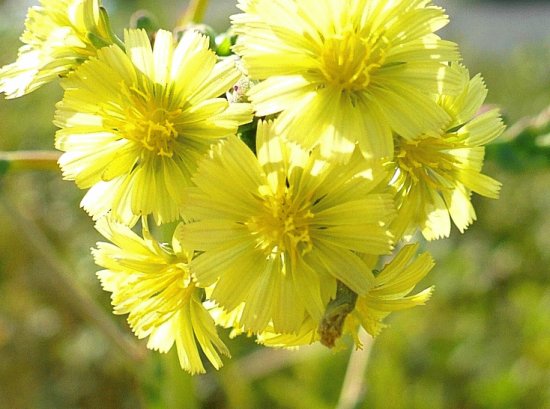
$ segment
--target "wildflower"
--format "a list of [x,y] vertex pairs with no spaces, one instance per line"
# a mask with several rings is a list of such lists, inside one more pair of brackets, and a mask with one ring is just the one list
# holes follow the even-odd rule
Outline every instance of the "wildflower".
[[162,352],[168,352],[175,342],[181,367],[192,373],[201,373],[205,371],[200,355],[201,349],[214,367],[218,368],[222,366],[220,354],[229,356],[229,352],[217,334],[214,322],[200,300],[204,290],[195,287],[188,268],[193,253],[183,249],[177,239],[173,238],[172,249],[158,243],[145,227],[142,238],[126,226],[100,219],[95,227],[112,243],[101,242],[93,252],[96,263],[106,269],[97,273],[105,290],[112,293],[112,300],[115,314],[128,314],[128,322],[139,339],[149,337],[147,347]]
[[14,63],[4,66],[0,71],[0,91],[8,98],[20,97],[59,77],[65,76],[83,62],[97,53],[97,49],[115,42],[115,38],[111,31],[107,14],[100,0],[41,0],[41,6],[31,7],[28,12],[25,24],[26,28],[20,39],[24,44],[19,50],[18,59]]
[[[434,262],[429,253],[423,253],[415,258],[418,248],[418,243],[403,246],[390,262],[385,265],[375,276],[372,284],[365,295],[357,295],[345,286],[339,286],[338,296],[329,303],[320,325],[309,319],[305,320],[297,334],[279,334],[273,331],[266,331],[258,337],[260,342],[268,346],[279,347],[293,347],[308,344],[319,341],[332,349],[343,334],[350,334],[358,348],[362,346],[358,336],[358,330],[361,325],[371,336],[377,336],[386,325],[382,322],[390,313],[425,304],[431,295],[434,287],[430,287],[415,294],[409,295],[415,287],[427,274],[433,268]],[[379,257],[368,257],[364,259],[371,268],[378,261]]]
[[456,64],[453,68],[463,76],[465,84],[461,93],[454,97],[440,95],[437,99],[438,105],[447,111],[451,119],[442,130],[434,129],[422,133],[415,138],[409,139],[397,136],[395,146],[395,175],[391,184],[396,189],[399,214],[393,225],[393,231],[399,236],[413,232],[418,226],[426,239],[431,240],[449,236],[451,227],[451,219],[462,233],[475,219],[475,212],[470,200],[472,191],[489,198],[498,198],[500,183],[481,173],[484,156],[484,145],[493,140],[501,134],[504,128],[497,109],[489,110],[476,116],[485,98],[487,91],[480,75],[476,76],[470,80],[468,70]]
[[391,157],[393,153],[392,130],[410,138],[427,128],[437,128],[448,121],[448,114],[432,100],[431,93],[453,93],[461,83],[447,63],[459,58],[456,44],[440,39],[434,32],[446,25],[448,20],[442,9],[434,6],[425,0],[356,0],[352,1],[330,0],[240,0],[238,5],[245,13],[233,16],[233,27],[239,36],[234,51],[241,56],[252,80],[266,80],[251,89],[249,96],[258,116],[280,113],[275,123],[275,130],[308,149],[319,144],[323,155],[338,154],[347,157],[357,141],[364,157]]
[[166,31],[158,31],[153,49],[144,30],[126,30],[125,35],[126,52],[115,46],[106,47],[98,51],[98,57],[87,61],[64,83],[65,91],[64,99],[58,104],[55,122],[61,128],[56,135],[56,148],[65,152],[59,160],[65,179],[74,180],[81,189],[91,188],[82,201],[83,207],[96,219],[111,210],[115,219],[131,225],[141,216],[152,215],[158,224],[177,220],[180,215],[183,188],[188,185],[198,159],[207,152],[210,144],[236,133],[239,124],[248,122],[252,115],[248,104],[229,104],[226,99],[220,97],[239,79],[240,74],[231,60],[216,63],[216,56],[208,47],[208,39],[193,31],[186,31],[175,49],[172,34]]
[[336,290],[336,283],[339,279],[359,294],[366,294],[372,283],[372,275],[355,251],[381,255],[391,250],[391,239],[386,227],[394,213],[391,195],[376,193],[375,188],[386,175],[385,169],[367,161],[357,152],[347,166],[321,159],[318,150],[309,152],[275,134],[272,123],[260,121],[257,126],[257,159],[243,142],[234,137],[212,148],[208,158],[201,162],[193,179],[196,186],[188,189],[185,217],[195,222],[183,225],[181,240],[187,246],[200,252],[190,264],[199,285],[205,287],[214,285],[210,298],[228,312],[241,308],[239,328],[251,332],[263,331],[270,322],[277,332],[291,332],[298,329],[306,314],[320,320],[325,305]]

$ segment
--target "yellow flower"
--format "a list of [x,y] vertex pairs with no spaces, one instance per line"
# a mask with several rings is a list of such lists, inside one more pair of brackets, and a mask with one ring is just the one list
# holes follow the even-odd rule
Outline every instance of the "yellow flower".
[[275,124],[276,131],[307,148],[320,144],[323,155],[336,154],[350,154],[357,141],[364,157],[391,157],[393,153],[392,130],[406,137],[413,137],[425,128],[437,128],[448,121],[448,114],[429,97],[435,92],[454,93],[461,81],[446,64],[459,58],[456,44],[441,39],[433,33],[447,24],[447,17],[441,9],[424,0],[301,0],[239,0],[239,7],[246,13],[233,16],[233,26],[239,37],[234,49],[242,58],[251,78],[264,81],[251,89],[249,96],[259,116],[280,113]]
[[4,66],[0,71],[0,93],[4,93],[7,98],[13,98],[28,94],[46,83],[66,75],[88,58],[95,56],[98,48],[114,43],[114,37],[111,32],[107,15],[101,4],[101,0],[41,0],[41,6],[31,7],[28,12],[25,24],[26,28],[20,39],[24,44],[19,50],[17,62]]
[[198,159],[207,152],[210,144],[235,133],[239,125],[248,122],[253,114],[248,104],[229,104],[227,100],[219,97],[239,79],[240,74],[231,60],[216,63],[216,56],[208,47],[208,38],[192,31],[186,32],[175,49],[172,34],[166,31],[158,31],[153,49],[144,30],[127,30],[125,34],[126,53],[116,46],[106,47],[98,51],[98,56],[85,63],[63,83],[66,90],[63,101],[58,104],[55,122],[61,128],[56,135],[56,148],[66,152],[59,160],[65,179],[74,180],[80,188],[91,188],[82,201],[83,207],[96,219],[111,210],[115,219],[131,225],[141,216],[152,214],[157,224],[173,221],[179,218],[184,187],[188,185]]
[[434,265],[434,261],[429,253],[422,253],[415,258],[418,248],[418,244],[411,244],[403,247],[393,258],[390,262],[383,267],[380,273],[376,275],[374,284],[367,294],[357,298],[355,309],[345,322],[345,331],[353,336],[357,335],[357,327],[359,323],[371,336],[376,336],[386,325],[382,322],[390,313],[425,304],[431,296],[434,287],[430,287],[415,294],[409,295],[420,281],[427,275]]
[[418,226],[426,239],[431,240],[449,236],[451,227],[450,218],[462,233],[475,219],[475,212],[470,200],[471,193],[475,192],[488,198],[498,198],[500,183],[481,173],[484,155],[484,145],[499,136],[504,128],[497,109],[493,109],[476,116],[485,98],[487,91],[480,76],[476,76],[470,80],[468,71],[463,67],[456,65],[452,67],[465,79],[462,92],[454,97],[440,95],[437,99],[437,104],[447,111],[451,118],[442,131],[434,128],[412,139],[408,139],[398,136],[395,145],[395,175],[391,184],[396,189],[399,214],[392,227],[397,236],[411,234]]
[[[339,286],[338,296],[329,303],[320,324],[316,323],[310,319],[304,321],[299,331],[295,334],[279,334],[272,329],[261,334],[258,338],[260,343],[274,347],[292,347],[309,344],[318,341],[331,348],[337,345],[342,334],[350,334],[358,348],[362,346],[358,336],[358,330],[361,325],[371,336],[376,336],[386,326],[382,321],[392,312],[407,309],[419,305],[424,305],[430,298],[433,288],[428,288],[416,294],[409,295],[420,280],[424,278],[434,265],[433,259],[428,253],[424,253],[415,258],[418,248],[418,244],[404,246],[389,263],[385,265],[379,273],[375,275],[374,281],[366,294],[357,296],[344,286]],[[378,257],[366,257],[366,264],[370,266],[378,262]]]
[[358,152],[346,166],[323,160],[317,151],[310,152],[273,134],[272,123],[259,121],[257,139],[258,158],[236,136],[212,148],[208,159],[201,161],[193,180],[197,186],[189,189],[184,216],[194,222],[184,225],[180,240],[201,253],[191,261],[191,269],[201,287],[215,285],[209,297],[228,312],[243,307],[237,327],[246,331],[261,332],[271,323],[277,332],[295,332],[307,314],[319,320],[326,304],[334,294],[339,279],[359,294],[365,294],[373,283],[372,273],[355,253],[385,254],[391,250],[391,238],[387,231],[387,225],[394,213],[391,195],[375,193],[374,189],[386,173],[381,167],[367,161]]
[[105,290],[111,292],[115,314],[128,314],[128,322],[138,338],[148,338],[147,348],[167,352],[175,342],[181,367],[192,373],[201,373],[205,371],[200,355],[201,350],[216,369],[222,366],[220,354],[229,356],[229,352],[217,334],[214,322],[201,301],[202,289],[198,289],[193,282],[188,268],[192,253],[183,249],[175,237],[171,249],[155,241],[145,228],[142,239],[126,226],[100,219],[95,227],[112,243],[99,242],[93,252],[96,263],[106,269],[97,273]]

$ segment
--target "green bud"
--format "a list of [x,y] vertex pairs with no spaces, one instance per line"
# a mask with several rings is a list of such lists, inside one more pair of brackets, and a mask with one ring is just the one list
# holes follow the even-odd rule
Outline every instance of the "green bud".
[[220,56],[228,56],[232,54],[232,46],[235,44],[237,36],[233,34],[232,30],[228,30],[228,31],[220,34],[215,38],[216,48],[216,53]]
[[[90,42],[97,50],[109,45],[116,44],[124,50],[124,46],[122,42],[113,31],[110,22],[109,16],[106,9],[100,5],[99,10],[99,18],[97,25],[92,21],[88,21],[87,26],[88,30],[87,37]],[[88,17],[91,17],[91,11]]]
[[147,10],[138,10],[131,15],[130,22],[130,28],[142,29],[146,31],[150,36],[157,31],[158,31],[159,27],[158,20],[155,15]]

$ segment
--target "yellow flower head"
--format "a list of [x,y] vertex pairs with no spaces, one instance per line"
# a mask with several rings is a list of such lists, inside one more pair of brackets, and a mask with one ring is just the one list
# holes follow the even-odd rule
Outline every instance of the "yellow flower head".
[[239,79],[240,74],[231,60],[217,63],[215,54],[208,48],[208,39],[193,31],[186,31],[176,48],[170,31],[158,31],[153,49],[144,30],[127,30],[125,34],[126,53],[116,46],[106,47],[98,51],[97,57],[84,63],[64,84],[66,90],[63,101],[58,104],[55,122],[61,128],[56,135],[56,147],[64,152],[59,161],[65,178],[76,182],[80,188],[90,188],[81,205],[96,219],[111,210],[114,218],[128,224],[134,224],[140,216],[152,214],[158,224],[175,220],[180,216],[183,188],[188,185],[197,161],[208,149],[211,143],[236,133],[238,126],[249,121],[252,115],[249,104],[229,104],[227,100],[219,97]]
[[448,67],[447,62],[457,60],[459,56],[455,43],[442,40],[433,33],[445,25],[448,20],[442,9],[432,5],[426,0],[239,0],[239,7],[246,13],[233,16],[233,25],[239,37],[235,50],[241,57],[252,79],[266,80],[251,89],[249,96],[259,116],[280,113],[275,124],[276,131],[308,148],[320,144],[323,154],[349,154],[357,141],[365,157],[391,157],[393,153],[392,130],[406,136],[412,136],[427,128],[436,128],[449,120],[447,113],[430,98],[430,94],[438,92],[453,93],[460,84],[460,79]]
[[87,59],[96,55],[97,49],[114,42],[107,15],[101,4],[101,0],[41,0],[41,6],[36,6],[29,9],[25,23],[26,29],[20,38],[24,45],[20,48],[17,61],[3,67],[0,71],[0,93],[4,93],[7,98],[13,98],[28,94],[46,83],[66,75]]
[[[428,253],[424,253],[415,258],[418,248],[418,244],[404,246],[389,263],[384,266],[380,272],[376,274],[373,282],[366,294],[357,296],[344,286],[340,286],[336,298],[329,303],[320,324],[310,319],[305,320],[299,331],[295,334],[279,334],[271,330],[261,334],[258,338],[262,344],[274,347],[292,347],[309,344],[318,341],[329,347],[339,346],[340,336],[347,334],[353,338],[357,347],[362,347],[358,334],[359,326],[363,327],[370,335],[375,336],[386,326],[382,321],[392,312],[406,309],[425,304],[431,296],[433,288],[431,287],[413,295],[409,295],[420,281],[424,278],[434,265],[433,259]],[[370,266],[378,262],[378,257],[366,257],[365,262]]]
[[395,146],[395,175],[391,184],[396,189],[399,214],[393,225],[393,231],[399,236],[412,233],[418,226],[426,239],[431,240],[449,236],[451,227],[450,218],[462,233],[475,219],[475,212],[470,200],[471,193],[474,192],[490,198],[497,198],[500,188],[500,183],[481,173],[484,155],[484,145],[493,140],[503,132],[504,126],[496,109],[489,110],[476,116],[485,98],[487,91],[480,76],[476,76],[470,80],[468,71],[462,66],[455,65],[451,67],[462,75],[464,82],[463,91],[457,96],[439,96],[436,101],[449,115],[451,119],[442,130],[433,129],[429,132],[425,132],[412,139],[397,136]]
[[372,192],[386,172],[365,160],[358,152],[347,166],[323,160],[317,151],[309,152],[277,136],[273,131],[272,123],[259,121],[257,140],[258,153],[256,158],[243,142],[234,137],[213,148],[208,159],[201,161],[193,180],[197,186],[188,190],[185,214],[192,222],[182,228],[182,242],[201,253],[191,261],[191,269],[201,287],[215,285],[210,297],[228,312],[244,304],[238,327],[246,331],[259,332],[271,323],[277,332],[297,331],[306,314],[319,320],[326,304],[335,291],[338,279],[358,293],[365,294],[372,284],[372,274],[355,252],[384,254],[391,250],[391,240],[386,227],[394,213],[391,196]]
[[98,272],[103,288],[112,293],[112,301],[115,314],[128,314],[128,322],[139,339],[148,337],[147,348],[167,352],[175,343],[182,368],[192,373],[200,373],[205,372],[200,356],[200,349],[216,369],[222,366],[220,354],[229,356],[229,352],[217,334],[214,322],[200,300],[203,290],[197,288],[193,282],[188,267],[193,253],[183,250],[178,241],[174,238],[171,249],[153,239],[145,228],[143,239],[127,227],[101,218],[95,227],[112,243],[99,242],[93,252],[96,263],[106,269]]

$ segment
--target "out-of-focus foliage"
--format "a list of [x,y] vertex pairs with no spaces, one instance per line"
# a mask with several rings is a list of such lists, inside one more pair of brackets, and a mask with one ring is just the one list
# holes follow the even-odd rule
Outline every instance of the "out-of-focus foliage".
[[538,114],[532,117],[526,117],[519,121],[509,128],[507,133],[503,135],[500,142],[489,151],[491,158],[500,163],[502,166],[520,171],[523,169],[542,169],[550,167],[550,106]]
[[[472,73],[482,72],[490,89],[488,101],[502,106],[510,127],[505,137],[488,149],[487,173],[504,183],[499,201],[474,198],[479,220],[463,235],[454,230],[451,239],[426,245],[438,263],[426,282],[437,286],[432,300],[424,307],[395,315],[389,328],[376,339],[364,378],[366,390],[359,408],[533,409],[550,408],[550,234],[550,166],[548,113],[539,115],[539,111],[550,104],[550,34],[548,43],[517,51],[505,59],[477,57],[466,62]],[[20,217],[44,233],[81,288],[102,307],[106,318],[115,322],[123,333],[130,333],[123,317],[112,316],[108,294],[101,291],[89,249],[99,239],[88,217],[77,206],[82,194],[70,183],[61,181],[60,173],[8,173],[0,178],[0,407],[50,409],[89,408],[214,408],[334,408],[338,400],[349,358],[349,350],[334,353],[319,347],[290,352],[259,349],[247,337],[228,341],[234,356],[220,371],[193,378],[179,369],[176,356],[147,353],[143,360],[135,360],[111,342],[85,314],[72,308],[71,297],[57,282],[55,272],[27,241],[19,226]],[[51,123],[55,102],[61,98],[60,88],[52,84],[24,98],[0,102],[0,150],[51,149],[55,129]],[[15,40],[22,26],[1,27],[0,65],[15,58]],[[122,25],[136,7],[149,5],[154,11],[160,2],[106,2]],[[158,17],[169,28],[167,17],[183,10],[183,2],[175,2]],[[4,205],[8,200],[17,211]]]

